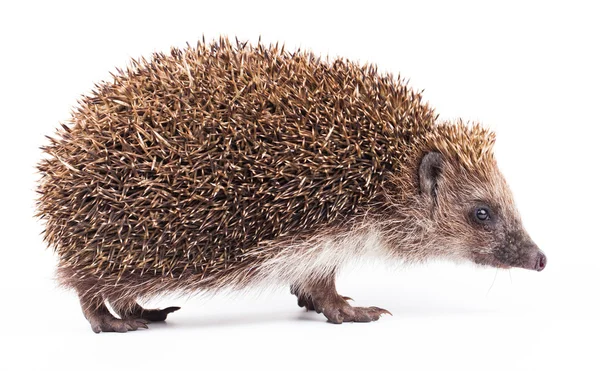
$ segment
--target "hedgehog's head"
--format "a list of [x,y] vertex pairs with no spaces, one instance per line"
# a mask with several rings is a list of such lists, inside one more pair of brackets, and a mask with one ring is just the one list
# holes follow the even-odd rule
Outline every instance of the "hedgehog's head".
[[493,134],[477,125],[469,127],[459,123],[451,125],[441,125],[435,128],[428,140],[430,149],[423,155],[418,169],[419,175],[420,196],[432,220],[431,235],[445,252],[480,264],[503,268],[518,267],[540,271],[546,266],[546,257],[533,241],[523,227],[510,190],[493,157],[492,149],[495,138]]

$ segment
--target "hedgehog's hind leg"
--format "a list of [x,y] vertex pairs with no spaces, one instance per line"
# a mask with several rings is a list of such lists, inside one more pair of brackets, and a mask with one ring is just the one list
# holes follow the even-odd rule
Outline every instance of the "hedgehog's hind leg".
[[312,279],[302,283],[293,284],[291,288],[292,293],[298,297],[298,305],[306,307],[309,310],[314,310],[318,313],[323,313],[330,322],[338,324],[344,322],[369,322],[378,320],[383,313],[392,314],[388,311],[377,307],[353,307],[346,302],[351,298],[338,295],[335,285],[335,274],[331,274],[317,279]]
[[180,307],[173,306],[162,309],[146,309],[139,305],[134,299],[122,300],[113,300],[109,299],[109,303],[116,313],[123,319],[134,319],[150,322],[157,322],[166,321],[167,315],[180,309]]
[[115,318],[110,312],[105,304],[101,295],[78,291],[81,305],[84,315],[89,321],[93,331],[96,333],[105,332],[124,332],[136,330],[139,328],[147,328],[146,322],[139,319],[129,319],[125,318],[121,319]]

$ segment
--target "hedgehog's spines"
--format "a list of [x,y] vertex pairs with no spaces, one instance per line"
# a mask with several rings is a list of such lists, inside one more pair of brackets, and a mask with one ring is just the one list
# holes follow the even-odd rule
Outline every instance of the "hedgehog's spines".
[[422,151],[437,150],[469,166],[491,160],[492,135],[477,126],[435,125],[437,114],[398,76],[378,74],[375,64],[360,65],[341,59],[323,60],[309,52],[288,52],[283,46],[253,46],[236,40],[235,45],[223,38],[208,44],[203,39],[194,46],[155,54],[149,59],[132,60],[128,67],[112,75],[113,81],[98,84],[73,113],[72,126],[64,126],[43,150],[51,157],[38,165],[43,176],[40,184],[39,215],[46,219],[45,239],[58,251],[61,268],[69,278],[76,274],[83,280],[103,279],[115,285],[124,277],[161,276],[218,281],[219,275],[246,279],[254,274],[258,263],[277,253],[286,240],[305,238],[321,230],[343,230],[356,221],[385,211],[384,194],[392,178],[401,183],[407,193],[415,186],[413,176],[407,174]]

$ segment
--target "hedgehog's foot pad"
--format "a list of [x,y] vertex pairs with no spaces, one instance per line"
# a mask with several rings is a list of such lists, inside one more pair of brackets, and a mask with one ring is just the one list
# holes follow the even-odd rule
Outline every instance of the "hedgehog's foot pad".
[[318,313],[323,313],[329,322],[339,324],[343,322],[369,322],[378,320],[382,314],[392,314],[384,309],[376,307],[353,307],[346,302],[353,299],[338,294],[335,287],[334,275],[333,274],[320,280],[303,285],[292,285],[291,292],[298,297],[298,305],[307,308],[307,310],[314,310]]
[[160,322],[165,321],[168,315],[169,314],[176,311],[180,309],[180,307],[170,307],[163,309],[146,309],[134,302],[132,305],[121,307],[120,306],[111,304],[117,313],[121,318],[132,319],[141,319],[150,322]]

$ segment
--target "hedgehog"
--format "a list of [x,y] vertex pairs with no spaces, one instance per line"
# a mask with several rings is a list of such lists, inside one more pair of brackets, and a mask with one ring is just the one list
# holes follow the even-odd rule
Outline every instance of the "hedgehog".
[[179,307],[146,310],[139,301],[164,293],[214,292],[224,289],[243,289],[264,283],[288,285],[301,307],[321,313],[332,323],[375,321],[389,311],[376,307],[354,307],[336,289],[335,276],[346,263],[370,256],[410,263],[445,258],[505,269],[516,267],[540,271],[546,266],[546,257],[525,231],[508,185],[499,170],[493,152],[495,134],[478,123],[439,120],[437,113],[400,76],[378,72],[377,67],[341,58],[322,58],[307,50],[289,51],[282,46],[234,41],[221,38],[133,60],[79,100],[70,117],[42,149],[36,215],[45,222],[44,240],[58,255],[57,281],[77,292],[83,312],[94,332],[125,332],[146,327],[151,321],[162,321]]

